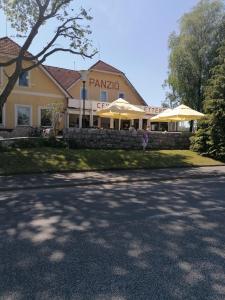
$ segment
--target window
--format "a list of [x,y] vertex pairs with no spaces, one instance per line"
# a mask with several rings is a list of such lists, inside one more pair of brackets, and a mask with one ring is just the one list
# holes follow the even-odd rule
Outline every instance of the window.
[[28,72],[24,72],[20,74],[19,77],[19,86],[28,87],[29,85],[29,74]]
[[50,109],[42,108],[40,110],[40,125],[44,127],[51,127],[52,125],[52,111]]
[[31,124],[31,107],[29,106],[16,106],[16,125],[19,126],[30,126]]
[[125,99],[125,94],[123,92],[119,92],[119,98]]
[[74,128],[72,127],[79,128],[79,115],[77,114],[69,114],[69,128]]
[[108,129],[110,128],[110,119],[108,118],[101,118],[101,128]]
[[87,98],[87,89],[85,88],[86,89],[81,88],[80,93],[80,99],[84,99],[84,96],[86,100]]
[[108,95],[107,91],[101,91],[100,94],[100,100],[104,102],[107,102],[108,100]]

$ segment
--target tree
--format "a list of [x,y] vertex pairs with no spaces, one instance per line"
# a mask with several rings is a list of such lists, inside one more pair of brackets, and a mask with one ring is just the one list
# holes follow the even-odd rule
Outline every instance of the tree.
[[[161,102],[161,106],[165,108],[172,108],[172,109],[179,105],[179,98],[175,90],[172,88],[170,92],[166,92],[166,98]],[[167,82],[166,80],[162,86],[164,88],[166,87],[167,83]]]
[[[6,67],[14,65],[14,70],[11,75],[6,74],[8,79],[7,83],[0,95],[0,111],[12,91],[21,73],[26,72],[42,64],[51,55],[57,52],[67,52],[84,57],[91,58],[95,55],[97,51],[93,50],[89,53],[90,49],[92,46],[91,42],[88,38],[88,35],[91,34],[90,25],[86,25],[92,18],[85,9],[81,8],[77,13],[70,7],[73,6],[73,0],[19,0],[0,0],[0,7],[4,12],[8,20],[17,33],[17,36],[22,37],[26,35],[25,40],[19,51],[18,55],[6,61],[0,61],[0,67]],[[40,29],[48,24],[46,23],[53,19],[56,26],[55,32],[49,41],[45,41],[42,50],[34,55],[29,54],[29,49],[33,41],[38,35]]]
[[225,160],[225,39],[223,45],[219,50],[219,54],[216,60],[217,65],[213,68],[211,73],[211,77],[205,90],[205,95],[204,108],[207,118],[204,122],[200,124],[200,127],[196,133],[196,135],[192,140],[192,149],[197,151],[219,159]]
[[203,110],[202,102],[203,102],[205,87],[210,76],[210,70],[214,65],[214,59],[216,56],[216,50],[220,47],[225,33],[224,18],[225,18],[224,5],[222,0],[201,0],[193,9],[190,13],[186,13],[180,20],[180,30],[179,34],[174,33],[170,34],[169,43],[170,54],[169,59],[169,73],[166,82],[173,92],[168,94],[168,97],[174,101],[185,104],[199,111]]
[[58,133],[60,126],[61,121],[63,120],[63,116],[65,112],[64,110],[64,106],[62,104],[58,103],[52,103],[54,104],[49,104],[47,105],[47,109],[51,112],[52,118],[52,126],[53,134],[55,137]]

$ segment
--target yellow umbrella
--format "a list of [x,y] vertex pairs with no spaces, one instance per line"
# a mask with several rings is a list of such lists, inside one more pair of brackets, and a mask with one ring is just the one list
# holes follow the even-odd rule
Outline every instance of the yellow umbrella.
[[174,109],[173,110],[170,116],[175,121],[185,121],[198,120],[204,118],[205,115],[204,114],[192,109],[191,108],[187,106],[182,104]]
[[173,110],[169,108],[165,110],[159,114],[155,116],[150,119],[151,121],[160,122],[167,122],[169,121],[165,121],[165,119],[167,120],[168,118],[171,114]]
[[104,118],[108,118],[119,119],[119,120],[123,119],[128,120],[140,118],[144,116],[145,115],[145,111],[142,109],[135,106],[131,104],[125,100],[121,98],[119,98],[113,102],[106,108],[99,111],[97,111],[97,115]]
[[[187,106],[182,104],[183,105],[181,105],[170,111],[164,111],[165,114],[160,117],[160,114],[155,117],[151,118],[151,122],[153,120],[160,122],[171,122],[186,121],[197,120],[202,119],[205,115],[199,112],[194,110]],[[156,118],[159,117],[161,118]]]

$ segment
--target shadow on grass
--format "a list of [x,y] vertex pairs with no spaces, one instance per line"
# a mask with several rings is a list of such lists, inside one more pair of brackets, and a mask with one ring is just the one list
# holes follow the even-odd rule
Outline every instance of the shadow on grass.
[[0,153],[1,162],[0,167],[0,174],[32,173],[45,172],[75,171],[90,170],[128,169],[139,169],[144,168],[149,169],[153,168],[176,167],[186,166],[215,164],[215,161],[205,158],[199,156],[190,151],[175,150],[171,151],[167,150],[155,151],[137,151],[115,150],[77,150],[45,148],[23,149],[16,149],[6,152]]
[[225,299],[225,206],[224,197],[225,191],[223,179],[211,180],[207,185],[202,181],[192,181],[186,178],[185,182],[152,183],[148,185],[134,183],[130,186],[125,184],[114,186],[109,185],[71,189],[64,189],[8,193],[0,193],[0,255],[1,259],[0,272],[0,299],[152,299],[156,300],[161,299]]

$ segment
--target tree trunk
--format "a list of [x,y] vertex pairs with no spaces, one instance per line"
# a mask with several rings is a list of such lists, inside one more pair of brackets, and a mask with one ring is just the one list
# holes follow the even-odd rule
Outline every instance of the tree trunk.
[[20,71],[18,70],[14,72],[14,73],[8,82],[6,86],[0,95],[0,109],[2,109],[4,105],[4,104],[7,100],[13,89],[14,88],[19,77]]
[[12,91],[15,86],[20,74],[22,70],[22,65],[23,57],[30,46],[34,38],[37,34],[39,29],[43,22],[43,15],[44,11],[43,11],[35,25],[33,27],[24,44],[21,48],[19,52],[18,58],[16,62],[15,70],[12,75],[8,78],[8,82],[6,86],[0,95],[0,109],[2,109],[4,104],[7,100]]

